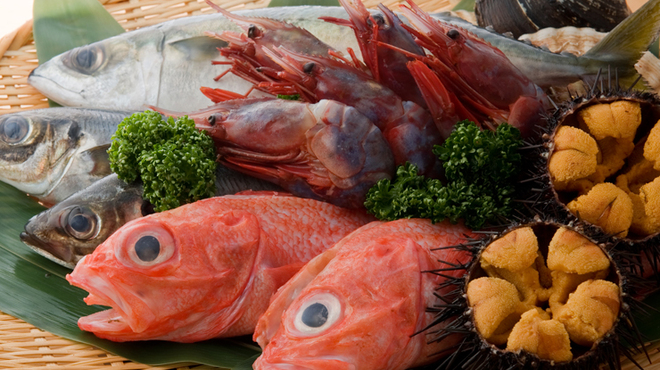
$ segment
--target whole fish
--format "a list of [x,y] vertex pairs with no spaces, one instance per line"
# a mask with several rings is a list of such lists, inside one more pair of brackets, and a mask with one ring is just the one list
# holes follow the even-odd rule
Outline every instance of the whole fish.
[[[28,79],[29,83],[51,99],[63,105],[81,107],[117,107],[140,110],[147,106],[156,106],[166,109],[185,111],[195,110],[207,107],[212,103],[199,91],[202,86],[222,88],[240,93],[246,93],[252,85],[229,73],[217,83],[212,79],[226,70],[228,66],[212,65],[212,61],[222,59],[216,48],[226,46],[226,42],[206,36],[204,32],[240,31],[239,27],[221,14],[212,14],[187,17],[132,31],[61,54],[35,69]],[[347,16],[341,7],[308,7],[270,8],[240,11],[235,14],[251,17],[265,17],[283,20],[308,30],[323,41],[344,52],[348,46],[357,50],[357,43],[350,29],[325,22],[318,19],[321,15]]]
[[[126,183],[118,179],[116,174],[112,174],[77,192],[50,208],[32,217],[25,226],[25,231],[21,233],[20,238],[29,248],[51,260],[66,267],[73,269],[82,257],[91,253],[114,232],[129,221],[154,213],[153,206],[142,197],[143,189],[140,183]],[[245,175],[218,164],[216,168],[216,197],[250,190],[257,191],[269,190],[276,191],[282,190],[272,183]]]
[[107,152],[112,136],[123,119],[133,112],[108,111],[68,108],[48,108],[2,115],[0,119],[0,180],[11,185],[35,198],[45,205],[50,206],[111,173]]
[[[220,14],[187,17],[136,30],[61,54],[34,70],[27,81],[46,96],[66,106],[140,110],[147,106],[157,106],[164,109],[183,111],[197,110],[208,106],[209,102],[199,90],[202,86],[228,90],[243,94],[249,91],[250,84],[230,74],[216,82],[212,79],[227,70],[227,65],[212,65],[210,61],[222,59],[215,48],[226,46],[226,42],[205,36],[205,32],[240,31],[237,26]],[[441,13],[431,15],[436,18],[465,28],[504,52],[511,62],[536,84],[546,88],[595,77],[599,70],[616,69],[621,78],[635,74],[634,64],[655,38],[660,28],[660,0],[650,0],[584,56],[551,53]],[[320,16],[347,19],[347,14],[342,7],[307,7],[262,8],[235,12],[246,17],[262,16],[286,21],[306,29],[323,41],[338,50],[343,51],[350,46],[359,57],[359,47],[351,29],[319,20]]]
[[89,291],[86,304],[105,305],[113,308],[78,319],[79,327],[100,337],[116,341],[128,341],[157,339],[184,342],[192,342],[218,337],[238,336],[252,333],[259,317],[267,308],[270,296],[309,260],[333,245],[344,236],[374,219],[362,212],[348,210],[323,202],[274,193],[246,195],[230,195],[205,199],[167,211],[150,215],[127,223],[113,234],[90,255],[85,256],[67,277],[68,282]]
[[[443,303],[441,297],[448,298],[450,288],[439,288],[448,276],[459,277],[466,272],[460,267],[472,258],[469,251],[459,248],[443,248],[463,244],[472,233],[462,225],[453,225],[447,221],[436,224],[420,219],[404,219],[390,222],[373,222],[353,232],[330,249],[313,259],[278,291],[267,310],[259,320],[253,337],[264,351],[253,365],[253,369],[298,369],[313,370],[336,369],[384,370],[405,369],[425,364],[450,351],[456,342],[450,338],[440,343],[428,343],[429,336],[419,333],[432,323],[434,315],[426,309]],[[435,274],[430,270],[444,270]]]

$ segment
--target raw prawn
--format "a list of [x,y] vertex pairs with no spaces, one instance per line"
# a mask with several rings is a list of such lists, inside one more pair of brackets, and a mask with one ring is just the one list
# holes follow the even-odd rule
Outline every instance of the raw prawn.
[[415,41],[411,34],[402,26],[402,22],[393,12],[380,3],[378,7],[382,14],[370,12],[360,0],[352,3],[347,0],[340,0],[339,2],[349,15],[349,20],[331,17],[319,17],[327,22],[350,27],[354,30],[364,61],[374,80],[390,88],[405,100],[414,102],[426,109],[426,102],[416,84],[411,83],[412,76],[406,65],[413,58],[382,44],[390,45],[416,55],[425,56],[424,51]]
[[[437,177],[441,174],[441,166],[437,157],[432,152],[433,146],[441,144],[442,139],[429,112],[412,101],[405,101],[389,88],[376,82],[366,73],[342,61],[320,56],[311,56],[290,51],[281,47],[274,50],[263,48],[262,53],[269,56],[282,70],[275,70],[266,66],[255,66],[255,68],[239,68],[250,63],[249,56],[236,54],[232,57],[241,62],[232,68],[233,73],[249,81],[263,81],[255,87],[271,94],[299,94],[304,101],[315,103],[322,99],[331,99],[352,106],[367,117],[381,130],[393,153],[396,165],[402,165],[409,161],[418,167],[421,174]],[[201,89],[205,94],[215,102],[221,101],[231,94],[217,89]]]
[[[410,0],[406,0],[409,6],[401,5],[402,11],[414,27],[402,25],[414,35],[418,44],[429,51],[432,56],[421,56],[398,49],[419,62],[410,63],[409,67],[423,94],[441,132],[447,132],[456,122],[452,119],[446,121],[446,111],[464,112],[468,111],[475,114],[478,122],[488,124],[489,119],[498,124],[505,121],[521,130],[524,137],[530,136],[535,126],[541,124],[543,114],[548,107],[549,102],[545,93],[511,63],[503,53],[464,29],[434,19]],[[448,100],[447,95],[457,96]],[[449,93],[437,93],[445,90]],[[465,107],[456,107],[458,103]]]
[[[246,17],[229,12],[207,0],[208,4],[243,29],[247,33],[241,33],[226,31],[221,33],[207,32],[208,36],[226,41],[228,46],[220,50],[222,55],[231,60],[233,55],[239,55],[250,60],[253,65],[267,66],[273,68],[278,68],[277,64],[262,52],[262,47],[275,47],[282,46],[295,50],[305,50],[307,54],[329,56],[328,52],[334,49],[314,36],[308,31],[285,22],[266,18]],[[232,64],[232,61],[214,61],[213,64]],[[216,81],[223,77],[229,70],[215,78]]]
[[[270,181],[299,196],[327,201],[348,208],[362,208],[368,189],[381,179],[393,177],[395,167],[392,153],[380,130],[366,117],[353,108],[332,100],[322,100],[316,104],[267,98],[250,98],[226,101],[188,115],[196,121],[197,128],[208,132],[215,141],[218,154],[218,160],[228,167]],[[171,115],[180,115],[172,112],[162,112]]]

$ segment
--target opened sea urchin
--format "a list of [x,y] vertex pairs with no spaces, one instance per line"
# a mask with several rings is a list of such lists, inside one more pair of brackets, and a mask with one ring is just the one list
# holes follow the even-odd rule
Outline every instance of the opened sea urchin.
[[603,234],[598,237],[584,235],[580,228],[552,221],[538,221],[517,225],[489,240],[476,242],[475,257],[468,268],[468,275],[454,282],[463,295],[439,310],[437,322],[450,323],[438,333],[438,341],[456,333],[464,334],[464,339],[456,348],[456,352],[441,364],[440,368],[454,368],[460,365],[464,369],[529,369],[533,368],[596,369],[601,363],[608,363],[615,369],[621,355],[631,351],[620,344],[621,340],[633,345],[638,344],[638,336],[630,308],[636,306],[627,277],[631,268],[626,260],[611,254],[615,240]]

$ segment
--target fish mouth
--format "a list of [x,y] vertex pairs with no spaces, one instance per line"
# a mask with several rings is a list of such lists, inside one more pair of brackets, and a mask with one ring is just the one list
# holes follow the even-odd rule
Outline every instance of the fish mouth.
[[76,107],[82,107],[84,99],[83,98],[80,91],[74,91],[61,85],[55,81],[46,77],[42,76],[37,73],[40,67],[36,67],[28,76],[28,83],[38,90],[40,92],[50,99],[65,106]]
[[60,243],[48,243],[33,235],[27,231],[23,231],[20,235],[21,241],[38,254],[54,262],[71,269],[74,269],[76,265],[77,259],[74,255],[73,250],[69,247]]
[[87,305],[94,305],[107,306],[111,308],[78,319],[78,325],[81,330],[92,332],[98,337],[117,341],[139,340],[140,333],[144,332],[156,316],[144,305],[137,306],[132,299],[130,304],[120,291],[124,291],[120,283],[106,279],[97,272],[87,266],[84,262],[86,255],[80,261],[72,273],[66,275],[66,279],[72,285],[86,290],[89,294],[84,300]]

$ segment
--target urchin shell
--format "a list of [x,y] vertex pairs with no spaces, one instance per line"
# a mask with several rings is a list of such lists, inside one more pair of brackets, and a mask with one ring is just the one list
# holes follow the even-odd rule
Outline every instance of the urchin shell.
[[[434,331],[434,326],[429,327],[428,332],[437,341],[441,341],[450,336],[459,334],[464,337],[455,347],[455,352],[435,365],[437,369],[451,369],[459,367],[466,370],[515,369],[597,369],[603,364],[608,364],[612,369],[620,367],[620,359],[623,354],[631,359],[635,353],[645,351],[632,314],[642,307],[634,297],[640,284],[632,273],[637,267],[637,263],[617,251],[616,245],[618,241],[591,228],[585,235],[584,224],[566,224],[549,218],[543,219],[538,217],[534,222],[512,225],[509,229],[489,237],[457,248],[469,248],[474,254],[472,261],[465,267],[468,272],[465,277],[455,279],[448,283],[454,286],[457,292],[455,300],[440,307],[433,307],[429,309],[437,314],[434,324],[442,324],[442,329]],[[535,355],[524,351],[512,352],[487,342],[476,330],[474,319],[474,311],[468,307],[467,286],[469,281],[480,274],[479,256],[489,244],[510,232],[523,227],[544,228],[565,228],[577,232],[602,248],[612,263],[614,276],[620,289],[620,311],[615,325],[591,348],[569,362],[555,362],[542,359]],[[623,342],[633,346],[631,350],[619,343]]]

